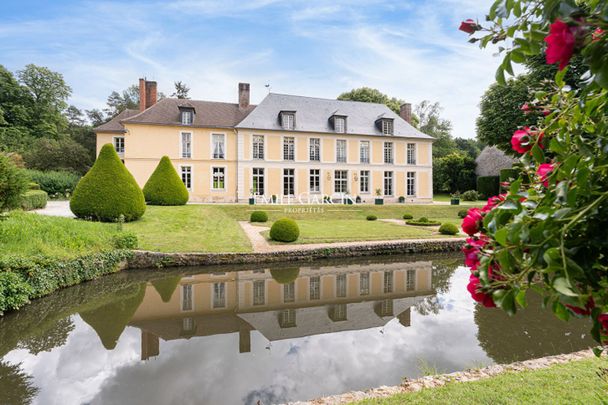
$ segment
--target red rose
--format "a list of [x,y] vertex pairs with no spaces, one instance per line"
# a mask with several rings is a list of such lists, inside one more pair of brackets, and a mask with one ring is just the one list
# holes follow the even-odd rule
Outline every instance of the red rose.
[[567,24],[557,18],[554,23],[550,25],[550,30],[549,35],[544,39],[547,44],[546,55],[546,60],[547,64],[553,64],[559,62],[559,70],[561,70],[567,66],[573,54],[576,40],[574,33],[576,27],[571,27]]
[[539,166],[536,173],[540,178],[540,180],[545,187],[548,187],[548,177],[554,169],[556,165],[549,163],[544,163],[540,165]]
[[[603,313],[598,316],[598,322],[601,324],[603,331],[604,334],[608,334],[608,313]],[[605,340],[604,344],[607,344]]]
[[566,307],[570,309],[573,313],[580,315],[584,315],[586,316],[590,315],[592,310],[595,306],[595,305],[594,301],[592,297],[590,297],[587,302],[584,308],[579,307],[567,304],[565,304]]
[[516,130],[513,135],[511,141],[512,149],[519,153],[524,153],[532,149],[533,143],[531,137],[531,131],[529,127],[525,127],[522,129]]
[[500,194],[502,195],[494,196],[489,198],[487,203],[481,210],[482,213],[488,212],[490,211],[499,204],[503,201],[505,200],[505,194]]
[[593,31],[592,36],[592,42],[596,42],[599,41],[604,34],[604,30],[600,28],[597,28]]
[[472,208],[468,210],[467,216],[463,220],[461,225],[464,232],[471,236],[478,232],[483,218],[481,211],[477,208]]
[[497,263],[493,263],[488,266],[487,273],[489,279],[492,280],[504,280],[504,278],[500,273],[500,269],[501,271],[500,265]]
[[460,30],[469,34],[469,35],[481,29],[481,28],[475,21],[471,19],[466,19],[468,20],[463,21],[460,26],[459,29]]
[[493,301],[490,295],[479,291],[480,279],[471,274],[469,284],[467,285],[467,289],[471,295],[472,298],[477,302],[479,302],[486,307],[490,308],[496,306]]

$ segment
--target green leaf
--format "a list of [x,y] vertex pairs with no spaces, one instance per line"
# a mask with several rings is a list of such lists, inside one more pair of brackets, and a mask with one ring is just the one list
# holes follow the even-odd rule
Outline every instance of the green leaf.
[[538,144],[535,144],[532,149],[532,154],[536,162],[540,162],[539,163],[544,161],[544,153],[540,147],[539,148]]
[[558,277],[553,280],[553,288],[560,293],[564,295],[569,296],[575,297],[579,295],[572,290],[572,286],[570,285],[565,277]]
[[556,138],[552,138],[549,144],[549,148],[553,151],[557,153],[563,153],[565,152],[565,148]]
[[549,266],[555,263],[561,263],[561,254],[559,248],[555,247],[553,247],[548,249],[544,252],[543,257],[544,260]]
[[564,78],[568,70],[568,67],[565,68],[557,71],[559,72],[556,73],[555,80],[556,84],[560,87],[562,87],[565,85]]
[[495,75],[495,78],[498,83],[502,85],[505,85],[506,83],[503,66],[502,65],[498,67],[498,68]]
[[523,289],[519,291],[515,297],[516,302],[519,304],[521,308],[525,308],[527,307],[526,290],[523,290]]
[[494,234],[494,237],[498,243],[502,245],[503,246],[507,246],[507,238],[508,228],[504,227],[500,229]]
[[558,318],[565,321],[569,321],[570,313],[564,305],[560,302],[556,300],[553,305],[553,311]]

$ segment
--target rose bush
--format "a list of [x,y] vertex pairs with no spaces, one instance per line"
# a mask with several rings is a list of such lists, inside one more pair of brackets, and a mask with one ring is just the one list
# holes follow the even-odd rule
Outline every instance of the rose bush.
[[[471,209],[462,224],[464,231],[471,236],[464,247],[465,263],[472,271],[468,288],[473,299],[488,307],[494,305],[514,315],[519,307],[525,307],[527,292],[531,290],[543,296],[544,304],[563,320],[568,320],[571,316],[588,317],[593,321],[592,336],[599,342],[608,345],[608,159],[608,40],[604,34],[608,26],[608,5],[606,1],[592,0],[577,3],[567,0],[496,0],[487,15],[490,27],[476,26],[474,30],[459,28],[471,35],[469,42],[479,42],[481,47],[501,43],[499,51],[504,57],[495,77],[499,83],[504,83],[506,73],[513,74],[512,63],[520,63],[544,51],[547,64],[559,63],[559,70],[553,83],[539,83],[533,98],[521,107],[526,112],[540,112],[537,127],[521,128],[513,133],[512,148],[521,155],[518,165],[519,178],[507,185],[506,193],[490,198],[482,209]],[[573,55],[580,55],[588,69],[577,89],[573,89],[563,81]]]

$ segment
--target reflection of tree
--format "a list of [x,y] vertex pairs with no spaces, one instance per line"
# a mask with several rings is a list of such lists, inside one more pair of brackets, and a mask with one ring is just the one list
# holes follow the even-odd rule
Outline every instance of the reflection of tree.
[[562,321],[555,317],[551,310],[541,308],[541,298],[536,294],[528,293],[528,309],[518,310],[517,314],[511,317],[501,310],[485,308],[477,304],[475,308],[475,322],[478,326],[478,339],[481,346],[489,357],[498,363],[503,363],[580,350],[594,345],[594,341],[589,336],[590,325],[586,319],[572,319],[568,322]]
[[436,293],[432,296],[428,297],[416,304],[416,311],[422,315],[434,314],[438,314],[441,309],[443,309],[437,298],[438,295],[447,293],[450,287],[450,279],[457,266],[462,265],[462,257],[457,258],[447,258],[435,260],[433,262],[432,279],[432,288]]
[[22,371],[19,364],[13,365],[3,361],[0,361],[0,404],[27,404],[31,403],[33,399],[39,391],[39,389],[33,385],[31,376]]
[[181,276],[171,276],[163,279],[155,280],[151,282],[155,289],[161,297],[162,301],[166,303],[169,302],[175,290],[181,279]]
[[298,267],[294,268],[292,267],[290,268],[274,268],[270,270],[271,275],[274,280],[281,284],[287,284],[292,282],[296,280],[299,274],[300,269]]
[[27,349],[31,354],[36,355],[41,352],[46,351],[50,351],[55,348],[64,345],[69,335],[74,328],[71,318],[67,317],[59,320],[48,329],[39,331],[34,335],[30,336],[19,342],[18,347],[21,348]]

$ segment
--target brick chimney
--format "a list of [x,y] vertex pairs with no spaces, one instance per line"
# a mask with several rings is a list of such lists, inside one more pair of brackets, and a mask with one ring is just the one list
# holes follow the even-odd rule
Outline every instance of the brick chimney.
[[238,88],[238,92],[239,108],[241,109],[245,109],[249,107],[250,103],[250,84],[248,83],[239,83]]
[[399,114],[402,119],[411,124],[412,113],[411,108],[411,103],[405,103],[400,106],[400,112]]
[[157,83],[154,81],[148,81],[144,78],[139,78],[139,103],[140,111],[143,111],[148,108],[152,106],[156,103],[157,99]]

